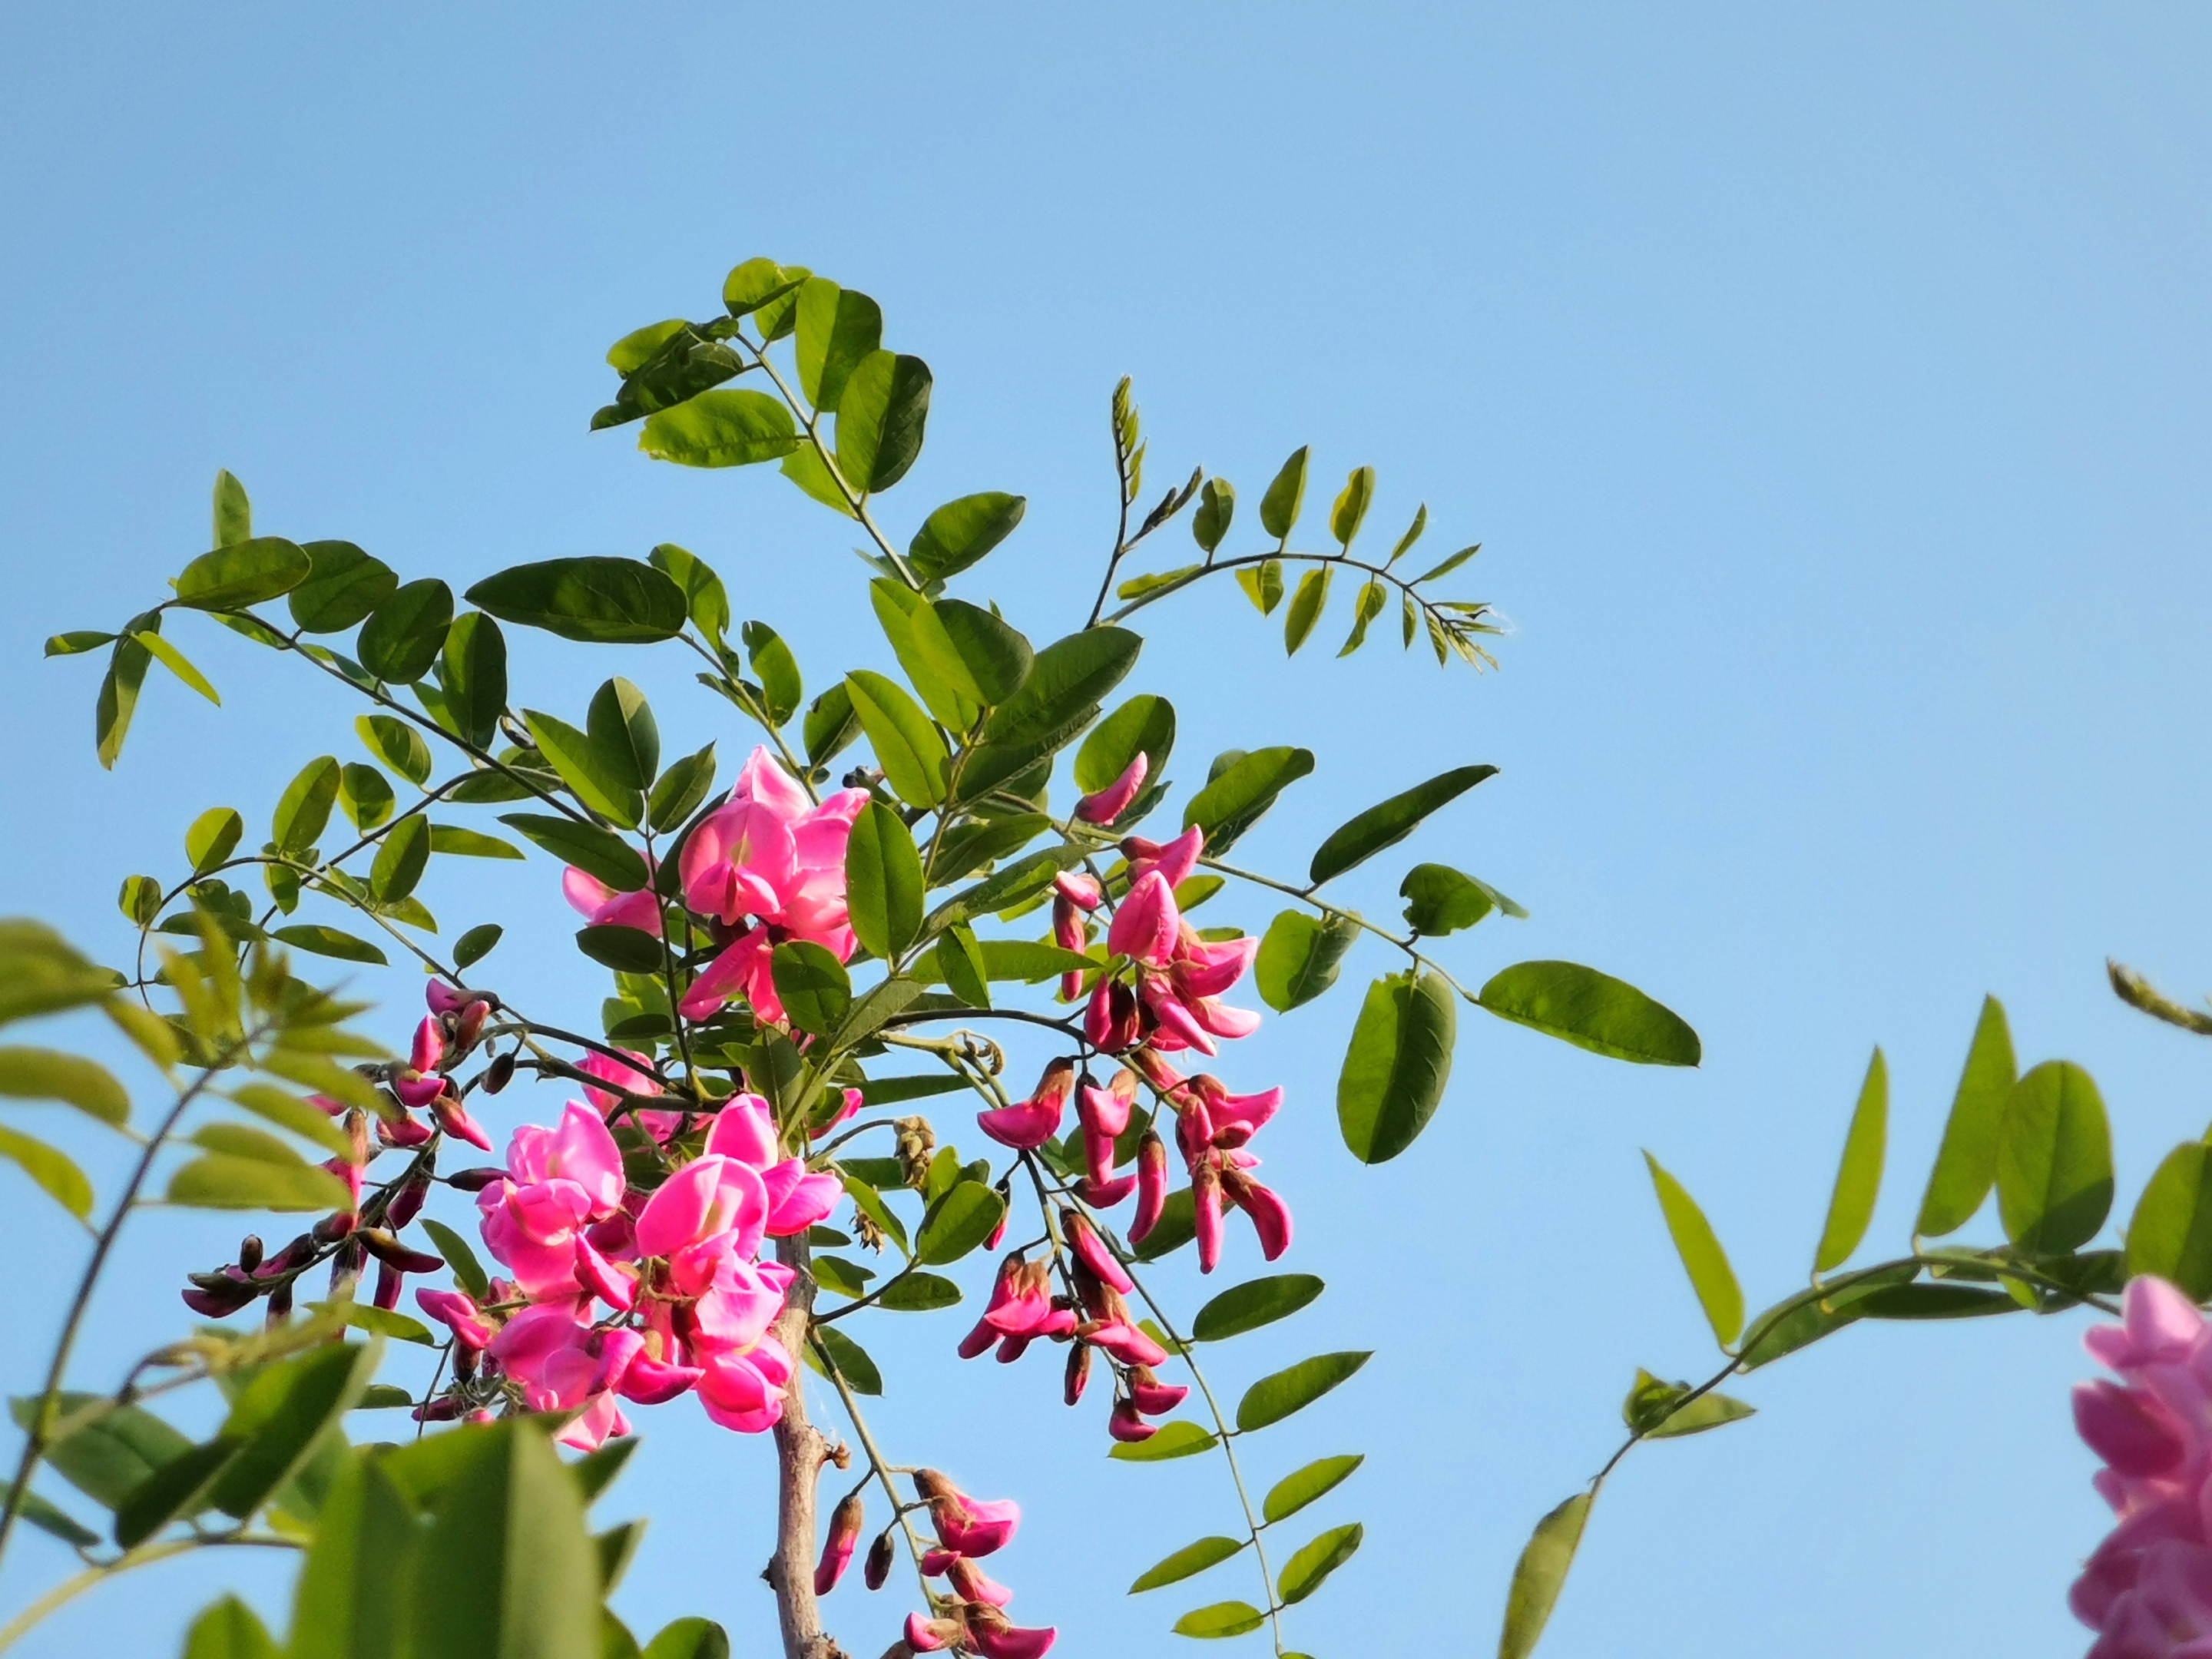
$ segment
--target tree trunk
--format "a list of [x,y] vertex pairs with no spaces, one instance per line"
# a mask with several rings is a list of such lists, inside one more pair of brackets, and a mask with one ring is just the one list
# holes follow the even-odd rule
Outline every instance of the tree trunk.
[[776,1547],[766,1575],[776,1598],[786,1659],[845,1659],[840,1649],[823,1632],[812,1583],[817,1547],[816,1492],[827,1448],[823,1436],[809,1423],[801,1390],[799,1370],[815,1287],[809,1267],[810,1252],[804,1234],[777,1242],[777,1260],[797,1271],[787,1307],[773,1326],[773,1334],[792,1356],[795,1369],[781,1419],[773,1431],[778,1466],[778,1526]]

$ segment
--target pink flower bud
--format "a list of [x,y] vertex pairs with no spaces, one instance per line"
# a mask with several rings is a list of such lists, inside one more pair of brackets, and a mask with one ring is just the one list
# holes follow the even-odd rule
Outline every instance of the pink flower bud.
[[1092,1273],[1103,1282],[1127,1295],[1134,1287],[1128,1273],[1085,1218],[1078,1212],[1064,1208],[1061,1212],[1061,1224],[1072,1249]]
[[880,1590],[887,1579],[894,1560],[896,1546],[892,1528],[887,1528],[872,1543],[864,1563],[863,1582],[870,1591]]
[[438,1016],[428,1016],[420,1022],[414,1035],[410,1055],[410,1064],[416,1072],[427,1074],[441,1071],[446,1055],[445,1032]]
[[1071,1407],[1078,1404],[1087,1385],[1091,1364],[1091,1348],[1089,1344],[1079,1341],[1072,1345],[1065,1370],[1063,1390],[1065,1403]]
[[507,1171],[498,1166],[477,1166],[455,1172],[447,1177],[447,1183],[458,1190],[474,1193],[499,1183],[507,1178]]
[[916,1653],[940,1650],[964,1639],[968,1632],[964,1622],[946,1618],[926,1618],[921,1613],[908,1613],[904,1630],[905,1641]]
[[966,1601],[1002,1607],[1012,1598],[1011,1589],[989,1577],[972,1561],[963,1557],[954,1559],[947,1568],[947,1577],[951,1588]]
[[1277,1194],[1232,1168],[1222,1170],[1220,1178],[1224,1193],[1251,1218],[1266,1260],[1272,1261],[1279,1258],[1291,1245],[1293,1219],[1288,1205]]
[[396,1230],[404,1228],[418,1215],[427,1198],[430,1185],[430,1177],[427,1170],[420,1171],[400,1186],[387,1202],[385,1218],[388,1225]]
[[491,1151],[493,1143],[486,1132],[471,1119],[459,1099],[448,1093],[439,1097],[432,1106],[433,1114],[444,1131],[488,1152]]
[[1103,788],[1079,799],[1073,815],[1079,821],[1099,825],[1109,824],[1126,812],[1139,793],[1149,772],[1149,757],[1140,750],[1115,781]]
[[985,1659],[1040,1659],[1054,1645],[1057,1628],[1017,1629],[994,1605],[971,1602],[967,1607],[967,1643]]
[[865,1505],[860,1491],[855,1491],[842,1499],[833,1511],[814,1577],[814,1591],[817,1596],[829,1595],[842,1577],[854,1552],[865,1517]]
[[483,994],[463,988],[453,987],[434,978],[427,982],[425,992],[426,1005],[433,1014],[442,1015],[459,1012]]
[[386,1263],[380,1263],[373,1298],[375,1308],[388,1311],[397,1308],[403,1285],[403,1275],[400,1270]]
[[1150,1416],[1163,1415],[1176,1409],[1189,1394],[1187,1387],[1165,1384],[1159,1381],[1148,1365],[1139,1364],[1130,1368],[1127,1381],[1130,1400],[1139,1412]]
[[1086,873],[1064,870],[1054,878],[1054,884],[1058,896],[1085,913],[1096,910],[1103,902],[1103,891],[1097,879]]
[[2114,1470],[2124,1476],[2141,1480],[2165,1474],[2181,1462],[2186,1449],[2185,1434],[2170,1408],[2147,1392],[2100,1380],[2075,1385],[2072,1399],[2075,1426],[2084,1442]]
[[1200,1272],[1211,1273],[1218,1262],[1223,1238],[1223,1220],[1220,1176],[1211,1162],[1200,1164],[1193,1174],[1194,1223]]
[[1167,1192],[1168,1164],[1164,1143],[1155,1131],[1148,1127],[1139,1140],[1137,1158],[1138,1206],[1127,1235],[1133,1244],[1139,1243],[1152,1231],[1163,1212]]
[[1137,1039],[1140,1026],[1136,997],[1127,985],[1102,979],[1093,990],[1086,1007],[1085,1025],[1085,1037],[1102,1053],[1118,1054],[1128,1048]]

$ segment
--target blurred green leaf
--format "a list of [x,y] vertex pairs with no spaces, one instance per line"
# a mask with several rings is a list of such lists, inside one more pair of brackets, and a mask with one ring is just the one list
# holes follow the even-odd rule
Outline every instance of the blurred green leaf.
[[242,483],[226,469],[218,469],[212,491],[212,545],[222,549],[252,539],[251,501]]
[[151,654],[137,639],[127,634],[118,639],[95,704],[96,754],[103,768],[111,770],[123,749]]
[[886,1310],[929,1312],[956,1304],[962,1299],[959,1289],[952,1280],[936,1274],[915,1271],[905,1273],[888,1284],[876,1305]]
[[294,1168],[225,1153],[210,1153],[198,1158],[179,1168],[170,1178],[166,1200],[173,1205],[200,1208],[281,1212],[325,1212],[341,1208],[348,1202],[345,1189],[334,1177],[319,1169],[302,1164]]
[[201,814],[187,830],[185,843],[186,856],[196,873],[205,874],[223,862],[234,851],[243,833],[243,817],[233,808],[216,806]]
[[2212,1297],[2212,1147],[2199,1140],[2178,1145],[2159,1164],[2138,1200],[2126,1232],[2126,1270],[2130,1277],[2148,1274],[2166,1279],[2197,1303]]
[[1269,557],[1257,564],[1240,567],[1235,572],[1237,582],[1263,616],[1269,615],[1280,601],[1283,592],[1283,574],[1281,560]]
[[158,634],[150,630],[140,630],[133,636],[152,656],[161,662],[183,683],[214,704],[221,706],[221,697],[210,683],[183,653]]
[[94,1192],[88,1179],[74,1162],[58,1150],[33,1138],[0,1125],[0,1156],[17,1164],[43,1190],[81,1221],[88,1220],[94,1203]]
[[130,1097],[121,1085],[104,1068],[89,1059],[46,1048],[0,1046],[0,1096],[17,1098],[60,1101],[110,1125],[125,1124],[130,1115]]
[[1571,1567],[1583,1533],[1592,1499],[1588,1492],[1576,1494],[1547,1514],[1539,1523],[1517,1562],[1510,1583],[1498,1659],[1525,1659],[1535,1649]]
[[374,767],[359,763],[348,763],[340,769],[339,799],[356,828],[365,833],[377,828],[390,817],[395,805],[395,798],[388,780]]
[[457,939],[453,951],[453,961],[455,968],[465,969],[494,949],[503,935],[503,928],[498,925],[487,923],[471,927]]
[[[140,1407],[110,1409],[46,1447],[43,1459],[75,1487],[104,1507],[112,1510],[155,1469],[191,1450],[193,1443],[173,1426]],[[110,1404],[102,1395],[64,1392],[55,1397],[52,1422],[62,1424],[90,1406]],[[17,1427],[27,1431],[38,1417],[41,1396],[11,1398],[10,1413]]]
[[459,826],[433,823],[430,827],[430,846],[433,852],[454,855],[508,860],[521,860],[526,855],[511,843],[501,839]]
[[1193,518],[1193,537],[1200,547],[1210,556],[1216,552],[1231,526],[1235,509],[1235,490],[1227,479],[1214,477],[1205,481],[1200,493],[1200,504]]

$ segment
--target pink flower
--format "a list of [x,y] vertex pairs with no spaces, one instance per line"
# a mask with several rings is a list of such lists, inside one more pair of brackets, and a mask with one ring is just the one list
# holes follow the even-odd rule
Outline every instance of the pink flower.
[[1110,824],[1128,810],[1141,789],[1149,771],[1149,757],[1140,750],[1115,781],[1105,787],[1079,799],[1073,811],[1077,820],[1093,824]]
[[483,1317],[474,1300],[462,1292],[420,1289],[415,1293],[418,1305],[427,1316],[447,1325],[463,1347],[480,1352],[488,1346],[495,1334],[494,1328]]
[[618,892],[582,870],[571,866],[564,871],[562,892],[570,904],[592,926],[621,926],[659,937],[663,930],[659,901],[649,885],[632,891]]
[[842,1106],[837,1113],[825,1121],[809,1127],[810,1139],[817,1139],[828,1133],[832,1128],[858,1115],[864,1103],[863,1091],[856,1087],[846,1087],[842,1092]]
[[763,1018],[781,1020],[784,1013],[767,969],[768,954],[776,939],[800,939],[822,945],[843,962],[856,950],[845,905],[844,854],[852,822],[869,798],[864,790],[844,790],[816,806],[764,747],[757,747],[745,764],[729,802],[698,825],[685,844],[680,864],[686,903],[693,911],[738,933],[684,998],[680,1009],[686,1018],[703,1018],[741,991]]
[[1013,1626],[996,1608],[987,1602],[969,1602],[965,1605],[968,1643],[986,1659],[1041,1659],[1056,1640],[1056,1628],[1024,1629]]
[[974,1559],[992,1553],[1009,1541],[1018,1527],[1021,1510],[1014,1500],[984,1501],[969,1498],[938,1471],[925,1469],[915,1473],[915,1485],[930,1504],[933,1522],[941,1546],[954,1555]]
[[781,1156],[774,1110],[763,1097],[742,1092],[732,1097],[715,1116],[704,1148],[707,1154],[730,1157],[760,1174],[769,1206],[764,1228],[769,1237],[794,1236],[828,1217],[844,1194],[840,1177],[827,1171],[808,1173],[804,1158]]
[[626,1188],[619,1152],[599,1116],[579,1103],[569,1103],[557,1130],[529,1124],[515,1130],[507,1152],[507,1178],[482,1190],[477,1196],[483,1238],[495,1256],[512,1269],[525,1293],[533,1300],[573,1296],[580,1291],[577,1270],[579,1250],[590,1249],[582,1234],[587,1224],[620,1213]]
[[1085,1218],[1075,1211],[1063,1208],[1061,1212],[1062,1229],[1077,1258],[1097,1279],[1125,1295],[1133,1291],[1133,1283],[1115,1255],[1109,1250]]
[[852,1557],[864,1520],[864,1504],[859,1491],[847,1496],[834,1510],[823,1541],[822,1553],[814,1575],[814,1588],[817,1596],[828,1595],[840,1580]]
[[1174,1410],[1188,1395],[1188,1389],[1184,1386],[1165,1384],[1159,1382],[1148,1365],[1139,1364],[1130,1367],[1127,1377],[1130,1400],[1137,1410],[1147,1415],[1161,1415]]
[[1138,1206],[1127,1234],[1132,1244],[1141,1243],[1157,1224],[1164,1211],[1167,1188],[1167,1161],[1164,1143],[1155,1131],[1148,1127],[1139,1140],[1138,1151]]
[[1139,1442],[1149,1438],[1157,1431],[1154,1425],[1146,1421],[1132,1401],[1125,1398],[1115,1401],[1109,1415],[1109,1431],[1111,1437],[1121,1442]]
[[492,1149],[493,1143],[488,1133],[472,1119],[459,1098],[449,1091],[440,1095],[431,1102],[431,1110],[442,1132],[454,1136],[488,1152]]
[[1048,1261],[1029,1262],[1018,1252],[1008,1255],[1001,1263],[987,1310],[957,1349],[962,1358],[974,1358],[996,1343],[1002,1363],[1018,1358],[1032,1340],[1066,1334],[1076,1325],[1073,1310],[1054,1305]]
[[573,1411],[578,1413],[557,1438],[562,1443],[585,1450],[595,1449],[607,1437],[629,1433],[629,1425],[615,1402],[612,1389],[615,1380],[598,1334],[578,1320],[567,1304],[545,1304],[524,1310],[511,1318],[489,1346],[489,1355],[522,1389],[526,1405],[535,1412]]
[[1061,1057],[1049,1063],[1031,1097],[1014,1105],[979,1112],[976,1121],[987,1134],[1001,1144],[1019,1150],[1033,1149],[1057,1133],[1064,1109],[1074,1083],[1076,1070],[1074,1060]]

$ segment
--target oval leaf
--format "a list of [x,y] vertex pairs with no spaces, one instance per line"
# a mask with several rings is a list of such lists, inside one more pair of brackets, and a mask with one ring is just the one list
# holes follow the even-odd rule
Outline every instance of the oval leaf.
[[1476,999],[1480,1006],[1499,1017],[1547,1033],[1594,1053],[1638,1063],[1692,1066],[1701,1063],[1701,1045],[1696,1032],[1680,1018],[1635,988],[1595,969],[1571,963],[1539,961],[1510,966],[1491,979]]
[[271,938],[320,956],[380,966],[387,964],[387,957],[375,945],[332,927],[319,924],[295,924],[274,930]]
[[1132,1584],[1128,1593],[1133,1595],[1184,1580],[1239,1553],[1244,1547],[1243,1542],[1219,1535],[1204,1537],[1173,1553],[1142,1574]]
[[988,1184],[963,1179],[930,1206],[916,1241],[915,1260],[931,1265],[945,1265],[959,1260],[981,1245],[995,1231],[1006,1212],[1006,1201]]
[[1296,1604],[1311,1595],[1330,1575],[1356,1553],[1364,1539],[1364,1525],[1353,1523],[1326,1531],[1295,1553],[1279,1573],[1279,1595],[1286,1605]]
[[877,349],[863,357],[850,369],[838,406],[836,436],[836,467],[848,483],[862,495],[890,489],[904,476],[922,447],[932,388],[931,372],[920,357]]
[[1315,1461],[1278,1482],[1267,1493],[1263,1503],[1263,1517],[1270,1523],[1280,1522],[1318,1499],[1349,1477],[1364,1462],[1364,1455],[1340,1455]]
[[1116,1461],[1145,1462],[1168,1460],[1200,1454],[1218,1444],[1216,1436],[1195,1423],[1178,1419],[1161,1425],[1154,1434],[1142,1441],[1118,1443],[1111,1448],[1108,1455]]
[[1314,770],[1314,757],[1309,750],[1279,745],[1251,751],[1223,769],[1185,805],[1183,828],[1201,827],[1208,854],[1221,854],[1272,806],[1282,789]]
[[1358,922],[1346,916],[1311,917],[1300,911],[1286,910],[1279,914],[1268,928],[1255,959],[1255,983],[1264,1002],[1279,1012],[1286,1012],[1322,995],[1334,984],[1342,959],[1362,931]]
[[927,581],[940,581],[978,562],[1019,525],[1025,511],[1025,498],[1000,492],[986,492],[959,498],[930,513],[910,543],[908,557],[916,574]]
[[920,1272],[909,1272],[888,1283],[876,1305],[892,1311],[931,1311],[958,1304],[962,1297],[956,1283],[939,1275]]
[[1289,1316],[1316,1300],[1325,1288],[1323,1280],[1310,1274],[1292,1273],[1264,1277],[1231,1287],[1212,1298],[1197,1314],[1192,1325],[1192,1339],[1203,1341],[1222,1340]]
[[1888,1101],[1888,1080],[1885,1057],[1878,1046],[1874,1051],[1851,1120],[1814,1267],[1815,1273],[1828,1272],[1847,1260],[1864,1237],[1876,1202],[1884,1162]]
[[2009,1092],[2000,1130],[1996,1177],[2001,1218],[2008,1238],[2029,1255],[2057,1255],[2076,1249],[2095,1235],[2109,1212],[2113,1189],[2110,1135],[2105,1109],[2094,1084],[2084,1069],[2069,1061],[2046,1061],[2029,1070]]
[[1351,869],[1378,852],[1405,839],[1427,816],[1497,773],[1498,768],[1487,764],[1460,767],[1431,778],[1355,816],[1329,836],[1312,857],[1309,879],[1316,886]]
[[2198,1140],[2176,1146],[2160,1164],[2144,1189],[2127,1228],[2125,1257],[2128,1275],[2152,1274],[2174,1284],[2194,1302],[2212,1297],[2212,1147]]
[[94,1192],[88,1179],[74,1162],[58,1150],[37,1139],[0,1125],[0,1156],[17,1164],[43,1190],[81,1221],[88,1220],[94,1203]]
[[400,582],[392,568],[350,542],[327,540],[305,544],[302,550],[310,559],[310,574],[289,593],[288,605],[295,623],[307,633],[336,633],[354,628],[396,592]]
[[1437,974],[1387,975],[1371,985],[1358,1017],[1339,1081],[1336,1105],[1345,1145],[1364,1163],[1378,1164],[1398,1156],[1416,1139],[1441,1102],[1449,1079],[1455,1031],[1455,1009],[1450,991]]
[[1699,1207],[1678,1182],[1646,1152],[1645,1159],[1671,1237],[1717,1341],[1725,1349],[1742,1330],[1743,1306],[1741,1289],[1723,1249]]
[[[748,465],[780,459],[793,453],[801,442],[790,411],[778,398],[747,388],[707,391],[676,406],[649,415],[640,432],[637,447],[653,458],[687,466],[713,468]],[[471,591],[471,599],[505,620],[521,622],[478,598]]]
[[1524,1659],[1534,1650],[1571,1567],[1584,1528],[1591,1500],[1589,1493],[1577,1493],[1547,1514],[1539,1523],[1515,1567],[1498,1650],[1498,1659]]
[[0,1047],[0,1097],[61,1101],[112,1126],[126,1123],[130,1112],[129,1097],[119,1083],[101,1066],[87,1059],[54,1050],[24,1047]]
[[216,549],[192,560],[176,580],[177,602],[203,611],[239,609],[283,595],[302,584],[312,572],[310,555],[295,543],[278,538],[256,538]]
[[618,892],[634,892],[646,887],[650,877],[641,855],[611,830],[565,817],[519,813],[501,816],[500,821],[562,861],[585,871]]
[[[684,592],[665,572],[641,562],[620,557],[590,556],[558,559],[512,567],[479,582],[467,591],[467,600],[501,621],[549,631],[564,638],[591,643],[649,643],[674,637],[682,631],[689,612]],[[653,418],[658,421],[681,411],[672,410]]]
[[923,899],[923,871],[912,836],[900,815],[880,801],[870,800],[854,818],[848,842],[845,863],[850,923],[855,936],[872,954],[888,963],[914,942],[921,929]]
[[1372,1355],[1366,1352],[1340,1352],[1314,1357],[1259,1380],[1248,1389],[1237,1405],[1237,1423],[1239,1431],[1252,1431],[1269,1425],[1304,1408],[1355,1375]]
[[1265,1613],[1244,1601],[1231,1600],[1212,1604],[1183,1615],[1172,1628],[1175,1634],[1200,1638],[1223,1638],[1241,1635],[1259,1628],[1265,1621]]

